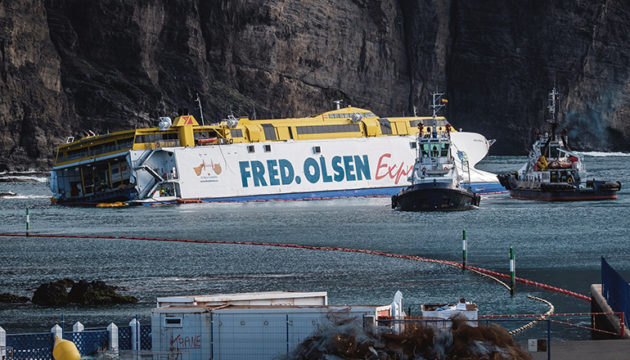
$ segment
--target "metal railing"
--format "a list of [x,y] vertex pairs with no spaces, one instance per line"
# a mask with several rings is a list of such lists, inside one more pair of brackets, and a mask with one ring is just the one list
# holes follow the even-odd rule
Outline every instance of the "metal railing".
[[[87,328],[75,331],[63,332],[59,326],[57,335],[74,343],[81,356],[91,356],[104,351],[112,349],[111,340],[116,350],[134,350],[132,344],[132,336],[133,332],[131,326],[115,326],[111,329],[104,327]],[[55,332],[49,332],[35,333],[5,334],[3,329],[0,335],[6,339],[6,347],[0,349],[0,359],[33,360],[47,360],[52,359],[52,353],[55,341]],[[152,330],[150,324],[139,325],[138,337],[139,345],[137,350],[152,350]],[[113,340],[111,330],[115,335]],[[0,337],[0,345],[3,341]]]
[[99,352],[107,350],[109,343],[109,332],[105,329],[99,328],[97,329],[89,329],[79,332],[66,332],[63,334],[63,338],[73,342],[82,356],[89,356],[94,355]]
[[7,359],[19,359],[48,360],[52,358],[52,351],[54,342],[54,338],[53,334],[49,332],[43,333],[13,334],[6,334],[6,355]]

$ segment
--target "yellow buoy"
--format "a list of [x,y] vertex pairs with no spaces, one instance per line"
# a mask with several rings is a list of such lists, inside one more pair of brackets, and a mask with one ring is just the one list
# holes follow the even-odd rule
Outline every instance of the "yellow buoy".
[[53,356],[55,360],[79,360],[81,356],[76,346],[73,342],[55,336],[55,343],[53,349]]
[[97,207],[102,208],[118,207],[122,207],[127,206],[127,203],[121,202],[115,202],[111,203],[99,203],[95,206]]

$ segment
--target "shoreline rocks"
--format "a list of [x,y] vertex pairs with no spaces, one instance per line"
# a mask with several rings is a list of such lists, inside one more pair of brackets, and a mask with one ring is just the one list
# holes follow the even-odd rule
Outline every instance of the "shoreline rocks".
[[138,299],[132,296],[127,296],[116,293],[116,287],[108,285],[102,281],[95,281],[89,282],[85,280],[75,282],[71,279],[64,279],[40,285],[33,295],[32,303],[43,306],[65,306],[71,304],[76,304],[82,306],[128,304],[138,303]]
[[5,304],[16,304],[25,303],[29,301],[30,300],[28,297],[20,296],[8,293],[1,293],[0,296],[0,304],[4,303]]

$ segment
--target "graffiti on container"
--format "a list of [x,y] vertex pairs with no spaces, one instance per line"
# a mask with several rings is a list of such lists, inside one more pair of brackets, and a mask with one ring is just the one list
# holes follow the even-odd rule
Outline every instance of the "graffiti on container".
[[177,336],[171,335],[170,343],[170,347],[178,350],[185,349],[201,349],[201,335],[197,335],[183,336],[179,333]]

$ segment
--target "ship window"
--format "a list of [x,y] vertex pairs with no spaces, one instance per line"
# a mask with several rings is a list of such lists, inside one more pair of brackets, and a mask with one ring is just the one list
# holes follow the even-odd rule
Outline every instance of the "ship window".
[[341,125],[334,125],[312,126],[300,126],[296,127],[297,133],[300,134],[313,134],[328,133],[351,132],[360,132],[360,128],[358,124],[343,124]]
[[195,140],[204,139],[208,139],[215,138],[217,137],[217,133],[214,131],[205,131],[201,132],[195,132],[194,135]]
[[382,134],[387,135],[391,135],[392,133],[392,129],[389,120],[385,119],[378,119],[379,124],[380,122],[381,130]]
[[266,140],[277,140],[275,129],[273,125],[271,124],[261,124],[261,125],[263,128]]
[[255,149],[253,145],[248,145],[247,148],[248,153],[254,153],[255,151]]
[[314,146],[313,148],[313,152],[314,154],[318,154],[321,153],[321,149],[320,146]]
[[373,113],[370,112],[366,113],[345,113],[329,114],[329,118],[349,118],[353,116],[353,115],[357,115],[363,117],[375,117],[377,116]]
[[449,145],[447,144],[442,144],[441,156],[444,157],[446,157],[448,155],[448,151]]
[[150,143],[157,142],[163,140],[174,140],[178,139],[178,134],[176,133],[171,132],[169,133],[160,133],[140,135],[137,135],[135,139],[135,143]]
[[242,129],[232,129],[231,132],[232,137],[243,137],[243,134]]
[[71,150],[67,152],[66,159],[69,160],[77,159],[88,155],[87,150],[88,149],[74,149],[76,150]]
[[264,145],[263,147],[265,152],[271,152],[271,145]]
[[95,155],[103,153],[103,145],[95,145],[90,147],[90,155]]
[[126,139],[121,139],[117,140],[117,149],[131,148],[133,145],[133,138],[124,138]]
[[415,142],[410,142],[409,144],[411,149],[415,149],[417,147],[417,143]]

